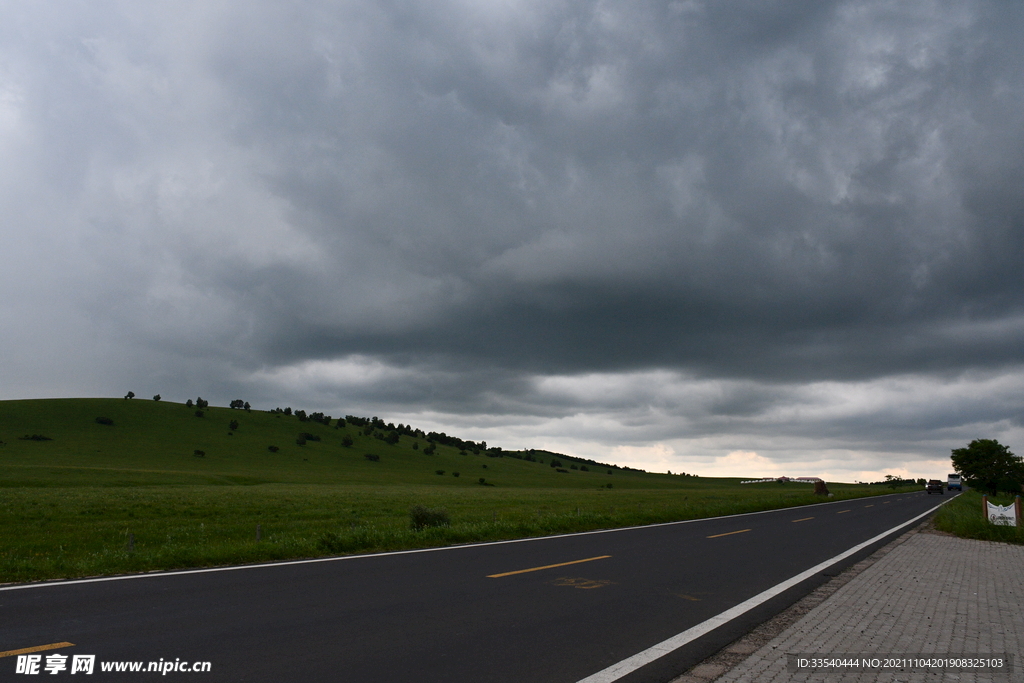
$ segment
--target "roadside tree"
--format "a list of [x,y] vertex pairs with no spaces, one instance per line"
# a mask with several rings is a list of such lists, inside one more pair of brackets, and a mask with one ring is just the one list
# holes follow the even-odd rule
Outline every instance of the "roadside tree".
[[970,486],[984,489],[994,496],[999,490],[1019,493],[1024,482],[1024,459],[1013,454],[1007,447],[992,439],[976,439],[966,447],[952,450],[952,461],[954,470],[963,476]]

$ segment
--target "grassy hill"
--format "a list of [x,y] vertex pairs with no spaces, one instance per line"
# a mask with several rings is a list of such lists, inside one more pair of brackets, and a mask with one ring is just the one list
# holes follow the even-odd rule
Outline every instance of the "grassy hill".
[[[276,412],[207,407],[198,418],[194,406],[140,399],[55,399],[0,402],[0,524],[6,539],[0,550],[0,581],[30,580],[438,545],[668,521],[818,502],[805,484],[738,485],[738,480],[656,474],[605,466],[546,452],[504,452],[435,444],[432,455],[422,432],[400,435],[396,444],[382,440],[390,428],[328,425]],[[448,525],[413,530],[409,512],[415,505],[443,511]],[[838,498],[887,492],[874,487],[829,484]]]
[[[566,456],[538,451],[537,462],[522,460],[523,453],[486,451],[474,453],[438,444],[433,455],[424,455],[428,440],[404,435],[393,446],[351,424],[339,429],[335,420],[328,426],[292,415],[208,406],[198,418],[195,408],[176,403],[134,399],[51,399],[0,402],[0,486],[107,486],[189,484],[252,484],[285,483],[393,485],[401,484],[458,487],[477,486],[480,475],[500,486],[571,488],[604,486],[612,481],[620,486],[646,488],[682,485],[682,478],[591,465],[589,472],[568,468],[586,463]],[[549,463],[556,456],[568,471],[559,473]],[[300,434],[311,434],[321,440],[307,439],[303,446],[296,443]],[[353,440],[351,447],[342,444],[345,436]],[[105,418],[113,424],[100,424],[95,418]],[[608,469],[620,475],[610,481]],[[36,435],[49,440],[31,440]],[[382,435],[388,430],[372,429]]]

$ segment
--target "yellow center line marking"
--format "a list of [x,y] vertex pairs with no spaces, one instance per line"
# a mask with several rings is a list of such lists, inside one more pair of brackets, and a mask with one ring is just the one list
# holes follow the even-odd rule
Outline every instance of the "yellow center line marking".
[[707,536],[707,538],[716,538],[736,534],[748,532],[753,529],[742,529],[744,530],[733,531],[715,535]]
[[870,505],[863,506],[866,507],[871,507],[874,505],[872,504]]
[[806,517],[808,518],[804,518],[793,520],[792,521],[793,523],[798,522],[807,521],[815,518],[813,517]]
[[487,578],[499,578],[512,575],[531,572],[570,565],[597,560],[602,559],[610,558],[610,555],[604,555],[595,557],[572,561],[525,569],[496,574],[487,576]]
[[846,510],[839,511],[835,514],[841,514],[846,513],[851,511],[848,509]]
[[884,501],[883,504],[888,504],[892,501]]
[[69,642],[61,642],[26,648],[1,652],[0,653],[0,658],[5,657],[25,654],[74,646],[74,644]]

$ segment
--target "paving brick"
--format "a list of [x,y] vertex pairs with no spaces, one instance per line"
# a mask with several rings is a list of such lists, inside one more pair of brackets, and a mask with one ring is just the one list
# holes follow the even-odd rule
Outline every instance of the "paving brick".
[[[932,533],[915,533],[860,573],[783,632],[716,679],[716,683],[774,683],[778,682],[839,683],[948,683],[1006,683],[1024,680],[1024,547],[963,539]],[[1014,674],[914,672],[859,673],[787,671],[787,653],[889,655],[1013,654]]]

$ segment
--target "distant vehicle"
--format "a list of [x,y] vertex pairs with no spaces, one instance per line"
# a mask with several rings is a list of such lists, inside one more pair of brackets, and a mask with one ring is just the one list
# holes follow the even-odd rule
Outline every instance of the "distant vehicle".
[[936,492],[944,495],[944,486],[942,480],[932,479],[927,482],[926,486],[926,490],[929,495]]
[[953,473],[948,475],[948,479],[947,484],[948,490],[955,490],[962,491],[962,482],[961,475]]

